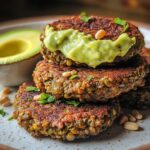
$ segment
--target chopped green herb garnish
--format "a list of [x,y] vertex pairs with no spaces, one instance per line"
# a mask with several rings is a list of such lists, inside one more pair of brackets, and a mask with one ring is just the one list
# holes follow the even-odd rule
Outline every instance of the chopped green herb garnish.
[[114,23],[118,24],[119,25],[123,26],[123,28],[122,33],[126,31],[128,29],[128,25],[126,21],[127,20],[125,20],[118,18],[114,18]]
[[80,19],[85,22],[87,22],[91,19],[85,12],[81,12],[80,15]]
[[64,102],[68,103],[66,104],[72,105],[76,107],[81,103],[78,101],[73,100],[69,100]]
[[13,116],[10,116],[8,119],[8,121],[10,121],[14,119]]
[[122,33],[126,31],[128,28],[129,27],[128,24],[126,24],[123,29],[122,32]]
[[69,80],[73,80],[74,79],[79,77],[77,76],[79,75],[75,74],[71,76],[70,76]]
[[26,91],[31,92],[39,92],[40,90],[36,87],[32,86],[28,86],[26,89]]
[[124,26],[126,25],[126,20],[125,20],[118,18],[114,18],[114,22],[117,24]]
[[90,74],[87,78],[88,82],[89,81],[94,78],[93,77],[92,74],[91,76]]
[[41,93],[40,96],[40,100],[37,102],[41,104],[46,104],[55,102],[55,98],[54,97],[50,95],[45,93]]
[[50,103],[51,103],[55,102],[55,98],[54,97],[50,95],[47,100],[49,104]]
[[6,114],[6,112],[2,109],[0,109],[0,114],[3,118]]
[[44,100],[48,98],[49,96],[49,94],[43,93],[41,93],[40,96],[40,100]]
[[[38,103],[43,105],[51,103],[54,103],[56,101],[55,97],[54,97],[51,95],[45,93],[41,93],[40,96],[40,100],[38,100]],[[70,105],[77,106],[81,103],[80,102],[75,100],[67,100],[64,99],[60,100],[61,102],[66,103]]]
[[48,104],[47,101],[48,100],[39,100],[38,103],[40,104],[44,104],[42,105]]

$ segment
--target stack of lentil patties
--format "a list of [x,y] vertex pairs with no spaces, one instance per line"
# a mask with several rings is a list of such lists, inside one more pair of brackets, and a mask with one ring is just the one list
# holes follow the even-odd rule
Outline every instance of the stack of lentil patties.
[[[17,122],[34,136],[49,136],[53,138],[71,141],[75,139],[89,137],[100,133],[112,125],[114,121],[120,114],[120,107],[117,97],[123,93],[125,93],[138,87],[144,86],[144,79],[147,73],[146,62],[138,55],[141,51],[144,45],[143,37],[137,27],[129,23],[126,23],[127,26],[125,30],[123,26],[114,22],[114,19],[99,17],[91,17],[84,19],[79,16],[61,19],[47,25],[41,37],[42,45],[42,54],[45,59],[38,63],[33,73],[33,79],[34,83],[25,83],[21,85],[17,93],[15,103],[17,110],[15,111],[13,116],[19,121]],[[115,46],[116,53],[112,53]],[[108,51],[110,46],[110,52]]]

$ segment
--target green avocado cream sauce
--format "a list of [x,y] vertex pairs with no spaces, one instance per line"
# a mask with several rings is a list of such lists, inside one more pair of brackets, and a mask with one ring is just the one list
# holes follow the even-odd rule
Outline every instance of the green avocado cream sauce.
[[70,29],[58,31],[54,31],[53,27],[47,26],[45,32],[45,36],[44,43],[46,47],[49,51],[54,52],[58,50],[62,52],[65,56],[65,57],[77,62],[82,63],[84,63],[94,68],[102,63],[113,62],[114,60],[117,56],[121,56],[122,57],[126,55],[128,51],[136,42],[136,41],[135,37],[130,38],[127,33],[122,33],[115,41],[109,40],[96,40],[90,35],[85,35],[84,33],[77,31],[79,30]]

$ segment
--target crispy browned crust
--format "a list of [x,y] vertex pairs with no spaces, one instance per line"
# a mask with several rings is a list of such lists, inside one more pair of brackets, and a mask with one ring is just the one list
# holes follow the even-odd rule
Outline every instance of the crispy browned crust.
[[110,127],[115,119],[119,114],[120,110],[120,108],[117,102],[115,102],[112,104],[103,105],[99,104],[83,104],[80,106],[76,107],[62,103],[58,102],[44,105],[38,104],[38,102],[32,98],[35,97],[33,96],[40,94],[40,92],[28,92],[26,91],[26,87],[33,84],[27,83],[25,83],[21,86],[20,86],[16,96],[15,102],[14,103],[17,109],[14,113],[13,116],[16,120],[17,118],[18,123],[34,136],[49,136],[53,138],[65,140],[73,140],[77,138],[85,138],[89,136],[96,135]]
[[[62,67],[52,64],[48,63],[45,61],[40,61],[37,65],[34,72],[33,73],[33,79],[35,83],[36,86],[43,91],[49,93],[53,95],[58,99],[63,98],[69,99],[71,98],[78,99],[81,101],[107,101],[107,100],[115,97],[121,95],[119,94],[124,93],[136,88],[144,85],[144,78],[147,72],[147,68],[144,63],[144,62],[141,57],[139,59],[139,57],[131,63],[134,63],[132,64],[138,63],[136,65],[129,67],[128,67],[124,65],[124,68],[120,67],[121,68],[98,68],[100,69],[84,68]],[[63,72],[73,71],[71,70],[76,70],[77,72],[77,78],[71,80],[67,77],[62,76]],[[91,80],[87,80],[89,76],[93,76]]]
[[[91,16],[91,20],[88,22],[82,22],[79,16],[74,16],[76,17],[65,18],[55,21],[48,25],[54,27],[55,30],[62,30],[72,28],[81,32],[83,32],[86,34],[91,34],[95,39],[95,35],[98,30],[103,29],[106,31],[106,36],[102,39],[109,39],[113,40],[117,39],[122,32],[123,28],[123,27],[114,23],[114,19],[113,18],[99,17],[95,16]],[[131,37],[135,37],[136,39],[136,43],[129,51],[124,57],[118,57],[111,63],[105,63],[101,65],[114,65],[119,62],[122,61],[127,61],[127,60],[135,55],[140,53],[144,45],[144,40],[143,36],[136,26],[135,26],[128,22],[129,27],[128,28],[126,31],[127,34]],[[45,48],[44,43],[42,45],[43,48],[41,52],[45,59],[49,61],[50,62],[55,63],[61,65],[67,65],[67,60],[71,61],[71,66],[88,66],[85,64],[81,64],[78,62],[76,62],[64,57],[64,55],[58,51],[59,52],[52,53]],[[44,35],[45,34],[42,34],[41,36],[41,40],[43,43]],[[57,56],[57,60],[56,58]]]

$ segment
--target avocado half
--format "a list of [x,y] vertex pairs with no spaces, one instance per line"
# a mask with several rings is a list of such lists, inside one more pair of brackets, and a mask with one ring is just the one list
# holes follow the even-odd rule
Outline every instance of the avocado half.
[[14,30],[6,32],[0,35],[0,83],[3,85],[11,86],[15,86],[20,84],[25,81],[29,80],[31,78],[32,72],[34,68],[36,63],[40,60],[42,56],[40,54],[40,32],[39,30],[27,29],[20,29],[18,30]]

